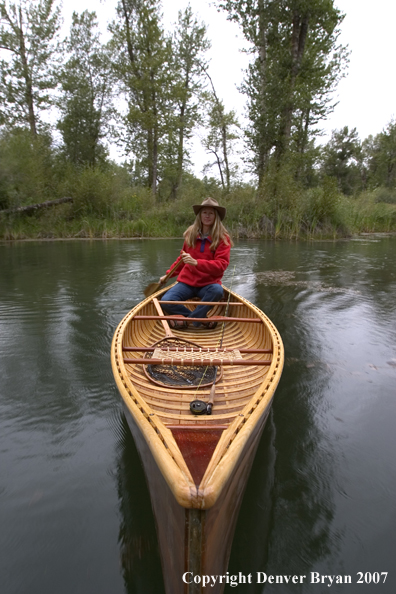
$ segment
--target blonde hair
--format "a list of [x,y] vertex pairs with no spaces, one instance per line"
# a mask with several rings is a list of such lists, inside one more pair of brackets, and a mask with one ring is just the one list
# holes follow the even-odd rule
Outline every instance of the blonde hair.
[[[215,216],[215,220],[210,232],[211,242],[210,250],[215,251],[222,240],[227,245],[234,246],[233,242],[229,233],[222,223],[218,212],[214,208]],[[188,247],[194,247],[197,239],[198,235],[202,233],[201,212],[202,208],[198,213],[194,222],[183,234],[186,243]]]

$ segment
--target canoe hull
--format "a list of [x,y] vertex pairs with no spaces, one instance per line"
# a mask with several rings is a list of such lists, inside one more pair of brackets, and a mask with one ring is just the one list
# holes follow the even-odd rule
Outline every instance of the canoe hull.
[[[188,509],[181,507],[177,502],[158,467],[134,417],[124,402],[124,412],[142,462],[150,495],[159,544],[163,575],[166,594],[200,594],[204,591],[201,583],[192,581],[194,576],[216,576],[225,575],[228,567],[233,537],[242,499],[255,455],[269,413],[270,405],[266,410],[250,435],[241,455],[240,462],[235,468],[215,505],[208,510]],[[215,594],[222,594],[226,584],[219,582],[209,590]]]

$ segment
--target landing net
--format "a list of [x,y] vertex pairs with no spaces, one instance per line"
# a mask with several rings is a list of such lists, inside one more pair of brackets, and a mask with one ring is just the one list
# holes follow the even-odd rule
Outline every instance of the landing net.
[[[212,386],[214,380],[219,381],[222,375],[221,367],[216,376],[216,366],[208,365],[183,365],[183,359],[208,359],[208,351],[199,345],[186,340],[174,337],[171,337],[163,339],[154,345],[155,348],[153,352],[147,353],[146,358],[163,359],[164,363],[152,365],[148,363],[144,368],[146,375],[152,382],[162,386],[171,386],[177,389],[183,389]],[[218,353],[216,353],[216,358],[218,358]]]

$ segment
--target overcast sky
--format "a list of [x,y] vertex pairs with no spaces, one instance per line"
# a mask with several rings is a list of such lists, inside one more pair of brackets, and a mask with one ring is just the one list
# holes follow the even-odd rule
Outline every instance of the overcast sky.
[[[334,112],[322,126],[328,134],[334,129],[347,125],[351,128],[356,127],[362,141],[370,134],[378,134],[396,114],[396,89],[395,74],[396,48],[394,31],[396,20],[396,1],[389,0],[336,0],[336,6],[346,15],[341,27],[341,34],[339,41],[344,45],[348,45],[351,53],[347,76],[339,83],[335,96],[339,103]],[[195,15],[207,25],[209,38],[212,44],[210,52],[210,73],[218,95],[225,103],[227,110],[233,109],[243,117],[245,101],[245,97],[238,92],[237,88],[242,81],[248,58],[241,50],[246,44],[237,25],[226,20],[226,13],[217,11],[212,1],[204,0],[162,0],[165,27],[171,29],[172,24],[177,20],[178,10],[184,10],[189,2]],[[106,30],[106,23],[114,18],[115,12],[116,0],[67,0],[64,4],[63,9],[66,31],[69,27],[72,11],[95,10],[102,27]],[[196,147],[197,170],[203,163],[205,158]]]

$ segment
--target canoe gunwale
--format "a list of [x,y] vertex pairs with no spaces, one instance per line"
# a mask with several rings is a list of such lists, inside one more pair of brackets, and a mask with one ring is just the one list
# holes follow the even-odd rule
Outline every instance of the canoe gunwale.
[[[243,303],[260,318],[270,332],[273,350],[272,361],[262,382],[248,403],[223,432],[199,486],[196,486],[171,432],[140,395],[131,381],[125,365],[122,341],[125,328],[138,312],[151,302],[153,298],[161,295],[167,289],[163,289],[136,305],[123,319],[118,326],[112,342],[111,356],[113,371],[120,394],[144,437],[156,462],[177,502],[184,508],[209,509],[215,504],[221,494],[223,486],[227,483],[234,470],[238,460],[256,426],[261,423],[261,417],[266,417],[283,368],[283,345],[279,334],[272,322],[255,306],[237,294],[229,291],[232,297]],[[221,422],[221,415],[206,420],[208,426]],[[203,424],[197,421],[197,425]]]

